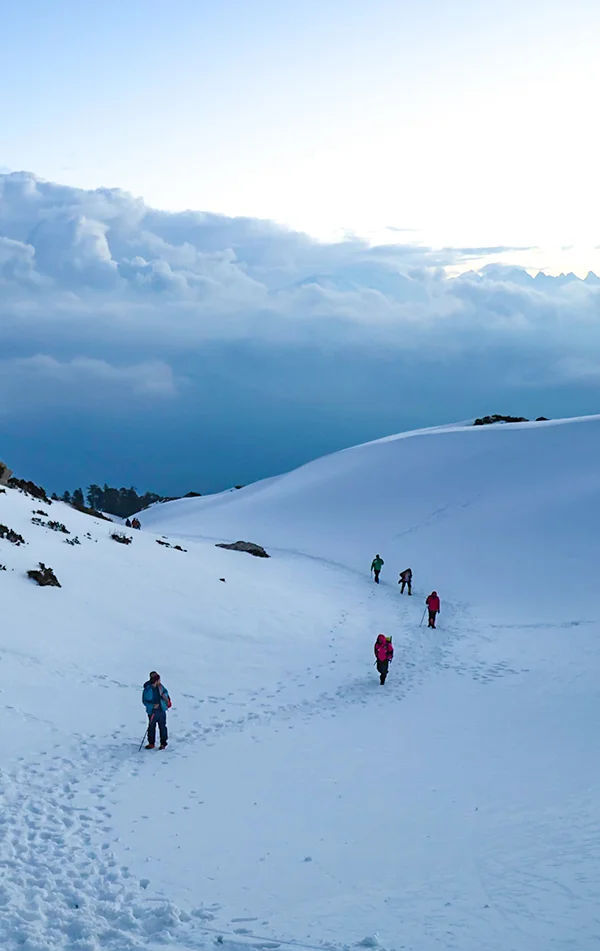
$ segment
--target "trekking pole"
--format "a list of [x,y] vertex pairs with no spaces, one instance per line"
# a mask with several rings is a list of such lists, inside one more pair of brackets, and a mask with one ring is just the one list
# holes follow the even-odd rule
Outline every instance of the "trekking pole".
[[154,718],[154,714],[151,714],[153,715],[149,718],[149,722],[147,726],[139,747],[139,751],[141,751],[143,745],[148,733],[150,723],[151,723]]
[[420,622],[419,627],[421,627],[425,618],[425,616],[427,612],[427,607],[426,607],[423,613],[423,615]]

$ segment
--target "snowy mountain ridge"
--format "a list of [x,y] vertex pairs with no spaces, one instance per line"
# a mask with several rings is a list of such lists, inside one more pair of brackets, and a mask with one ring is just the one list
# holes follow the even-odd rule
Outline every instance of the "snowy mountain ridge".
[[[142,528],[127,546],[110,539],[116,527],[55,502],[51,508],[12,488],[0,494],[0,522],[24,537],[24,546],[0,539],[2,697],[5,723],[0,800],[0,937],[7,951],[128,951],[132,949],[268,948],[505,951],[597,948],[600,765],[597,744],[600,619],[594,597],[599,541],[600,417],[496,427],[446,427],[393,437],[344,451],[238,492],[161,504],[141,514]],[[139,693],[150,669],[158,669],[173,698],[166,752],[138,752],[146,720]],[[395,656],[385,688],[374,673],[373,642],[380,630],[394,637]],[[434,587],[442,597],[438,630],[421,626],[425,597]],[[26,576],[40,561],[54,568],[62,588],[39,588]],[[239,538],[266,546],[269,560],[214,547]],[[398,571],[412,566],[415,596],[399,596]],[[385,559],[380,586],[372,584],[368,568],[376,551]],[[69,535],[47,528],[49,519],[65,524]]]
[[[548,588],[548,554],[552,546],[553,571],[568,578],[573,598],[584,600],[595,583],[589,569],[599,554],[598,474],[600,431],[600,415],[580,418],[479,427],[470,425],[446,426],[398,434],[324,457],[291,472],[235,492],[157,505],[143,515],[144,526],[153,530],[167,530],[191,537],[255,537],[260,544],[335,561],[361,573],[376,550],[392,561],[398,571],[409,562],[419,579],[455,592],[465,592],[484,609],[530,611],[532,587]],[[551,598],[537,598],[533,612],[539,619],[563,609],[553,590]],[[506,585],[501,589],[498,580],[501,575]],[[503,594],[510,589],[510,605]]]

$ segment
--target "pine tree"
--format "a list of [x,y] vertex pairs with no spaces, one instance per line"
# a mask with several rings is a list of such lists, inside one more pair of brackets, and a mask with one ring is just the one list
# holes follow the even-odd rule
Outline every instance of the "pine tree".
[[118,489],[110,487],[105,483],[102,494],[102,510],[121,517],[121,508],[119,504],[120,495]]
[[91,484],[88,488],[87,493],[87,498],[89,507],[96,510],[100,510],[102,507],[102,491],[99,486],[95,484]]
[[72,498],[72,503],[77,506],[84,507],[85,503],[83,492],[81,488],[77,488],[73,493]]

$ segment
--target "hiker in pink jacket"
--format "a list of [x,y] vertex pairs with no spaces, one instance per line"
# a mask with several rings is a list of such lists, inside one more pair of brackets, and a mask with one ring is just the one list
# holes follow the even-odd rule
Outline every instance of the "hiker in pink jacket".
[[389,663],[392,661],[394,652],[391,637],[387,637],[383,634],[378,634],[374,647],[377,669],[380,675],[380,684],[384,685],[389,669]]
[[429,620],[428,627],[435,629],[436,625],[436,615],[440,613],[440,600],[436,591],[434,591],[426,598],[426,603],[429,613]]

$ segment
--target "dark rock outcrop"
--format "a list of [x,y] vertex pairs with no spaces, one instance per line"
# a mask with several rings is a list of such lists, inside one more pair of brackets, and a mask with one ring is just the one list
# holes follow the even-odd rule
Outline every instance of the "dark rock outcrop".
[[9,484],[9,481],[12,475],[12,471],[6,466],[7,465],[0,460],[0,485],[4,486]]
[[5,525],[0,524],[0,539],[4,539],[18,546],[26,544],[24,538],[19,534]]
[[245,552],[257,557],[266,558],[270,557],[263,547],[253,543],[241,541],[236,541],[238,542],[228,544],[222,543],[217,544],[216,547],[234,551],[238,551]]
[[52,505],[52,500],[47,495],[43,487],[37,485],[30,481],[14,478],[16,477],[11,477],[6,484],[12,488],[16,488],[29,495],[42,501],[48,505]]
[[128,536],[124,533],[114,532],[109,535],[115,541],[122,544],[128,545],[132,543],[132,537]]
[[506,416],[497,414],[493,414],[476,419],[473,425],[478,426],[495,424],[500,422],[513,423],[528,422],[529,420],[524,417]]
[[157,544],[161,545],[162,547],[171,548],[178,551],[183,552],[187,552],[187,550],[182,548],[180,545],[172,545],[168,542],[160,539],[156,539]]
[[27,575],[30,579],[35,581],[40,586],[52,586],[61,587],[60,583],[51,568],[46,566],[40,562],[38,569],[28,570]]

